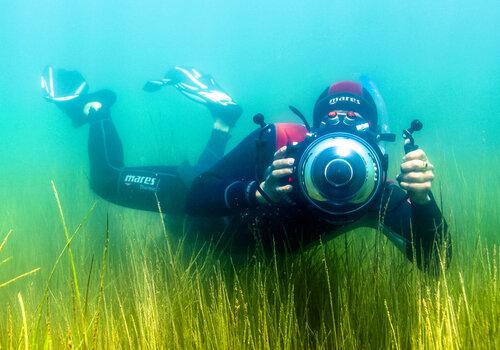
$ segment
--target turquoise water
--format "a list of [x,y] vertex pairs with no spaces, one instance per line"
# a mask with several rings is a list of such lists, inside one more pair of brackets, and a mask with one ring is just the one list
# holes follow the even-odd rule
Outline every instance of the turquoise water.
[[[500,5],[493,1],[422,1],[415,3],[396,1],[310,1],[306,2],[272,1],[233,2],[221,1],[41,1],[4,1],[0,6],[0,41],[2,48],[0,59],[0,117],[2,181],[0,185],[2,221],[0,225],[2,232],[13,227],[20,242],[50,242],[57,223],[47,218],[56,214],[49,183],[53,179],[61,190],[69,215],[79,219],[96,198],[87,186],[87,128],[73,129],[64,115],[42,99],[39,87],[39,73],[48,64],[82,71],[93,90],[106,87],[115,90],[119,98],[111,113],[124,142],[127,165],[176,164],[185,159],[195,160],[209,134],[212,122],[207,111],[172,90],[149,95],[141,90],[144,81],[162,76],[173,65],[191,65],[214,75],[221,84],[243,107],[245,112],[233,133],[231,148],[254,127],[250,117],[261,111],[269,121],[297,121],[286,106],[293,104],[310,117],[314,100],[326,86],[335,80],[354,79],[365,73],[377,82],[388,108],[392,130],[398,132],[417,116],[425,125],[417,140],[435,164],[438,178],[436,185],[442,186],[447,214],[455,214],[459,221],[479,212],[488,220],[498,215],[499,171],[498,147],[500,104],[498,99],[500,80],[500,42],[497,34]],[[393,177],[403,150],[398,143],[391,147]],[[123,209],[123,215],[142,215]],[[43,254],[30,250],[33,255]]]
[[[498,35],[500,3],[492,0],[350,1],[326,0],[297,1],[143,0],[56,0],[16,1],[2,0],[0,8],[0,348],[45,344],[43,348],[80,347],[172,347],[173,339],[202,348],[224,341],[262,348],[298,347],[307,344],[330,348],[335,344],[353,348],[481,348],[499,348],[498,327],[499,312],[500,180],[499,135],[500,40]],[[399,135],[396,143],[388,146],[391,179],[397,175],[403,151],[399,132],[417,117],[425,124],[415,138],[435,166],[436,179],[432,187],[449,225],[455,250],[450,269],[438,281],[418,271],[375,230],[360,229],[319,246],[321,251],[312,249],[281,262],[253,260],[237,272],[229,259],[194,254],[184,248],[169,255],[159,214],[118,207],[97,197],[88,186],[87,125],[75,130],[66,116],[42,98],[39,79],[42,69],[47,65],[82,71],[93,91],[108,87],[118,94],[111,113],[123,142],[126,165],[173,165],[197,158],[211,132],[212,120],[207,110],[170,88],[150,95],[141,89],[146,80],[160,78],[173,65],[189,65],[212,74],[245,110],[233,131],[228,150],[255,128],[251,116],[261,111],[268,122],[299,121],[287,108],[291,103],[310,118],[316,97],[332,82],[368,75],[376,82],[388,108],[390,129]],[[69,233],[82,228],[71,244],[75,265],[70,261],[51,181],[57,185]],[[2,283],[40,266],[40,270],[3,288]],[[2,250],[2,238],[12,229],[12,236]],[[104,239],[109,231],[109,255]],[[85,216],[95,203],[95,209],[86,221]]]

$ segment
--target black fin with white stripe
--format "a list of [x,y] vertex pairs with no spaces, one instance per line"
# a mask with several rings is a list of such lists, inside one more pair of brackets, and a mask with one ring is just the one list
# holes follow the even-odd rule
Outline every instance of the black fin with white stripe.
[[164,79],[158,80],[150,80],[144,85],[143,90],[150,92],[158,91],[165,86],[172,85],[187,97],[198,103],[207,104],[218,104],[222,106],[233,105],[237,105],[228,94],[222,90],[222,89],[210,75],[203,74],[194,68],[188,67],[176,66],[168,71],[165,75]]
[[222,120],[230,126],[234,125],[242,112],[241,107],[222,89],[211,75],[204,74],[194,68],[190,67],[176,66],[168,71],[163,79],[159,80],[150,80],[144,85],[143,90],[150,92],[158,91],[165,86],[173,86],[184,95],[195,102],[206,105],[214,117]]
[[55,69],[51,66],[47,66],[43,71],[41,77],[41,87],[44,98],[52,102],[64,102],[73,100],[78,98],[78,97],[87,93],[89,88],[87,83],[84,78],[79,72],[62,69]]
[[[62,69],[57,69],[51,66],[47,66],[43,71],[41,77],[41,87],[43,96],[46,101],[53,103],[67,115],[71,119],[73,127],[77,128],[87,123],[91,118],[100,117],[109,117],[109,110],[116,100],[116,96],[113,91],[105,89],[97,91],[92,93],[88,93],[89,87],[83,76],[79,72]],[[91,108],[93,117],[90,117]]]

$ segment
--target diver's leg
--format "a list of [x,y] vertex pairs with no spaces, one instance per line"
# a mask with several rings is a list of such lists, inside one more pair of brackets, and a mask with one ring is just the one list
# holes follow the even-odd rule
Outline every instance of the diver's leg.
[[90,128],[88,145],[90,165],[90,180],[92,188],[96,193],[105,199],[120,205],[145,210],[158,211],[158,201],[163,210],[171,212],[179,212],[183,210],[186,191],[186,186],[181,180],[176,167],[161,166],[141,167],[125,167],[123,159],[123,149],[121,141],[110,116],[110,108],[116,100],[115,94],[108,90],[102,90],[89,94],[87,84],[79,72],[52,68],[48,66],[42,74],[42,90],[47,101],[54,103],[69,116],[76,128],[89,122]]
[[214,126],[210,137],[196,164],[193,167],[186,162],[179,166],[179,171],[186,184],[189,185],[194,177],[207,170],[215,164],[224,154],[227,143],[230,137],[230,131],[242,114],[242,109],[220,86],[211,75],[204,74],[192,67],[186,67],[176,66],[168,71],[163,79],[148,82],[143,89],[149,92],[156,91],[163,86],[173,86],[187,97],[196,102],[202,104],[208,108],[214,120]]
[[198,159],[196,166],[198,174],[207,170],[217,162],[224,155],[226,147],[231,135],[225,131],[221,131],[220,129],[214,128],[211,133],[210,137],[206,145]]
[[187,187],[189,187],[194,178],[212,167],[224,155],[227,144],[231,136],[228,131],[222,131],[216,128],[214,128],[206,145],[198,159],[197,163],[193,166],[186,161],[179,165],[178,170]]
[[92,111],[89,125],[88,146],[88,151],[90,170],[90,177],[91,187],[101,193],[108,188],[110,189],[117,184],[122,170],[124,166],[123,148],[121,140],[110,116],[109,110]]
[[163,212],[172,213],[182,212],[187,188],[181,179],[177,167],[169,166],[124,167],[123,148],[120,138],[108,111],[91,112],[89,133],[88,150],[90,165],[90,180],[92,189],[102,197],[119,205],[143,210],[158,211],[158,203]]

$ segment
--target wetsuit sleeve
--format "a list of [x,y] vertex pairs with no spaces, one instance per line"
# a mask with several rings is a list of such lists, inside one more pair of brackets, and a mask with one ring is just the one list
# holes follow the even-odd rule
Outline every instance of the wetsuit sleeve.
[[[257,206],[255,194],[258,185],[257,172],[261,176],[266,164],[270,164],[273,158],[276,139],[275,127],[271,126],[261,135],[262,129],[255,130],[210,169],[194,179],[186,201],[186,211],[189,215],[200,216],[225,216],[234,214]],[[256,146],[259,139],[261,143],[260,149]]]
[[90,125],[88,146],[90,166],[90,184],[95,193],[112,203],[131,208],[152,211],[158,211],[158,202],[163,212],[181,212],[183,207],[187,188],[181,180],[176,167],[160,166],[138,167],[124,167],[123,150],[120,139],[111,119],[106,115],[94,116]]
[[377,211],[376,216],[374,220],[391,241],[406,254],[407,258],[411,260],[416,260],[418,266],[423,269],[433,268],[438,268],[439,258],[444,258],[445,265],[448,266],[451,256],[451,241],[448,232],[448,226],[434,198],[431,195],[431,201],[423,205],[413,203],[409,200],[405,191],[395,184],[389,184],[386,189]]

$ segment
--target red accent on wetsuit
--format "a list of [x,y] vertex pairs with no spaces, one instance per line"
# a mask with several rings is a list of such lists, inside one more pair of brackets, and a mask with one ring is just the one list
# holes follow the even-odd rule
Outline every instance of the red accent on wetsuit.
[[301,142],[304,140],[307,133],[307,130],[304,125],[292,123],[275,123],[276,137],[276,151],[289,143],[296,142]]

